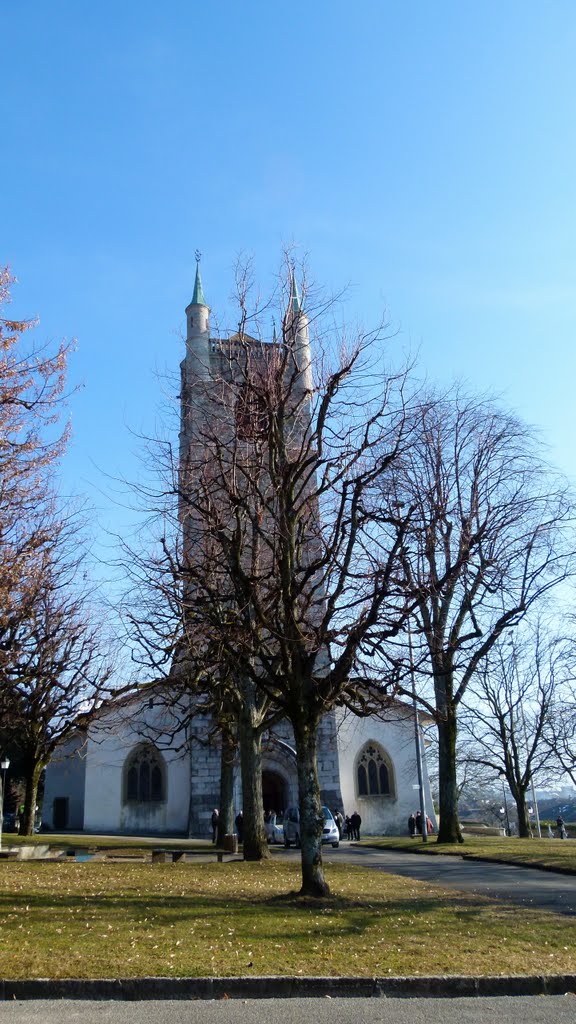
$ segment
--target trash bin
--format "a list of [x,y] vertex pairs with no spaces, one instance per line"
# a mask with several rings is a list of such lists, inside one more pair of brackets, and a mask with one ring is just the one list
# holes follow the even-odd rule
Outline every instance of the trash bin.
[[223,841],[223,847],[226,852],[234,854],[238,853],[238,838],[237,834],[225,834]]

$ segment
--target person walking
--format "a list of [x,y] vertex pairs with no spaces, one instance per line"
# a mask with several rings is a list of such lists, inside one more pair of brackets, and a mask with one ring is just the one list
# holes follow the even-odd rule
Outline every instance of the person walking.
[[567,839],[567,834],[565,826],[564,820],[560,814],[556,820],[556,824],[558,829],[558,834],[559,838],[563,839]]
[[414,839],[416,828],[416,820],[414,812],[412,812],[408,820],[408,826],[410,837]]
[[236,817],[235,822],[239,845],[243,842],[243,813],[241,810]]
[[218,827],[219,821],[219,810],[215,807],[211,816],[212,842],[215,844],[217,840]]
[[360,835],[361,817],[356,810],[352,815],[350,820],[352,829],[352,839],[359,841],[360,839]]

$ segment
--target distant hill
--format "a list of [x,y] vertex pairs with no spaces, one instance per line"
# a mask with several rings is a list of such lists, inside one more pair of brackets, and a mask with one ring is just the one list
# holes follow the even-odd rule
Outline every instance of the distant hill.
[[539,814],[541,819],[550,819],[555,820],[560,813],[565,822],[576,822],[576,799],[568,800],[562,800],[562,797],[556,797],[553,799],[538,799],[538,806]]

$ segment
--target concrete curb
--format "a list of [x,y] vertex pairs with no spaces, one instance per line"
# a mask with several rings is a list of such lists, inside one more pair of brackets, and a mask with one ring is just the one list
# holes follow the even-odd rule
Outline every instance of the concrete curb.
[[523,864],[507,859],[483,857],[470,853],[463,853],[459,855],[463,860],[497,864],[505,866],[517,867],[523,870],[528,869],[555,874],[572,876],[576,875],[576,871],[566,867],[557,865],[553,866],[542,864]]
[[154,977],[115,979],[54,979],[0,980],[0,1000],[38,1000],[57,999],[134,1001],[155,1000],[201,1000],[311,997],[326,998],[348,997],[445,998],[494,996],[519,996],[576,994],[576,975],[553,975],[549,976],[489,976],[485,977],[455,976],[365,978],[351,977],[283,977],[173,978]]

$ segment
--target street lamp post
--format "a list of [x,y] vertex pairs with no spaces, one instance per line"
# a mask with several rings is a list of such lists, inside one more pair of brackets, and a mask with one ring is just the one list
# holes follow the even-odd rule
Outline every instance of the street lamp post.
[[408,638],[413,710],[414,728],[414,736],[417,770],[421,820],[421,836],[424,843],[428,842],[427,820],[423,779],[423,763],[418,708],[416,698],[415,678],[412,643],[410,624],[408,622]]
[[510,837],[510,824],[506,791],[505,784],[505,778],[503,772],[501,777],[503,793],[504,807],[503,809],[505,813],[506,825],[506,834]]
[[2,833],[3,827],[4,805],[4,797],[7,771],[10,765],[9,757],[3,756],[0,759],[0,768],[2,772],[2,778],[0,796],[0,850],[2,847]]

